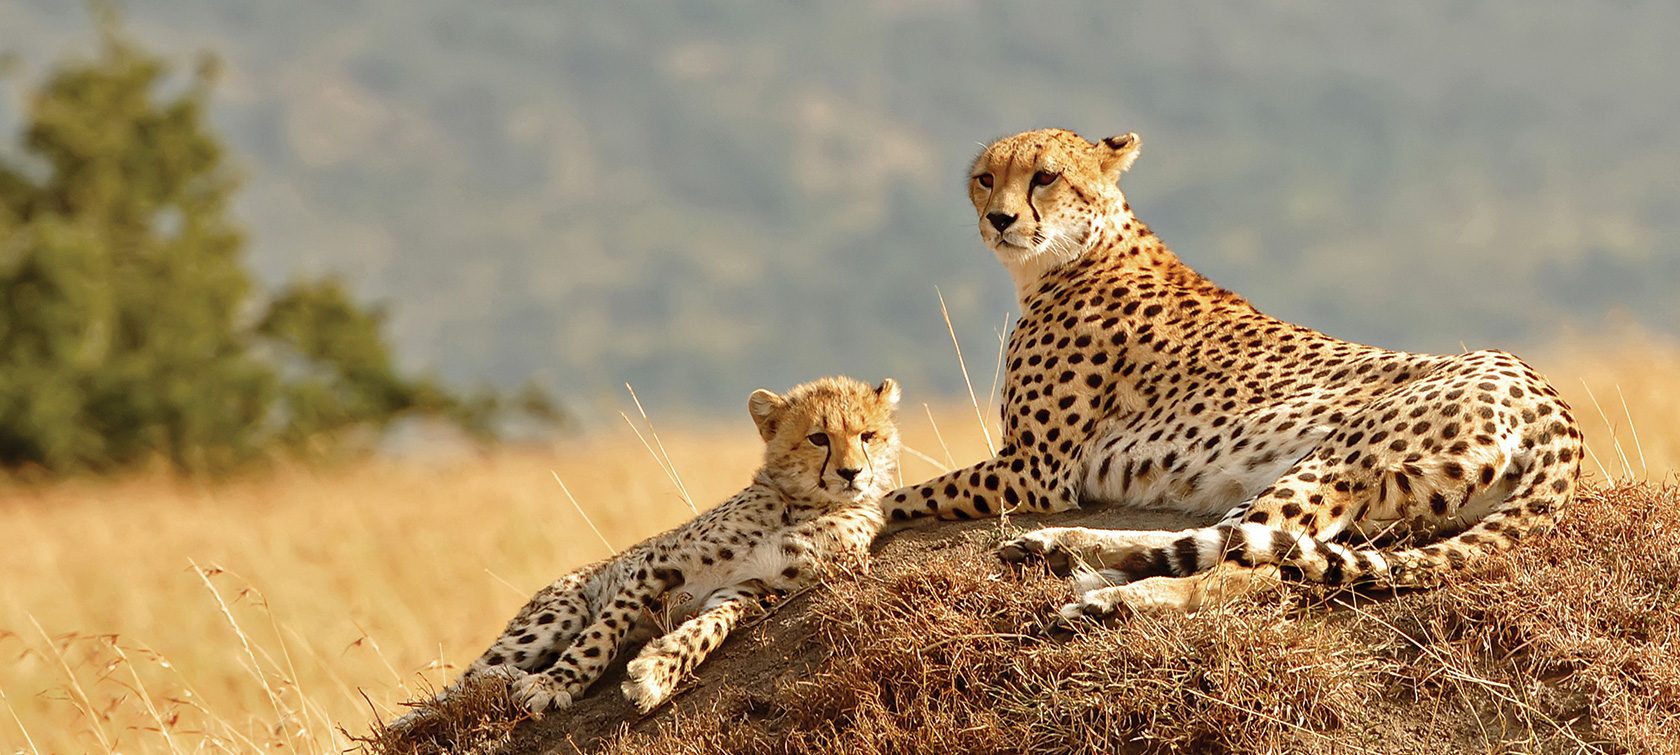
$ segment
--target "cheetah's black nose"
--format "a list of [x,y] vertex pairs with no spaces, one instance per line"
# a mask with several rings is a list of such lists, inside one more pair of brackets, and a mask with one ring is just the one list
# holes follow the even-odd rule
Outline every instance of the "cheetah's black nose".
[[986,216],[997,231],[1002,232],[1012,224],[1017,219],[1017,215],[998,212],[993,212]]
[[841,468],[836,470],[836,474],[848,482],[853,481],[859,472],[859,469]]

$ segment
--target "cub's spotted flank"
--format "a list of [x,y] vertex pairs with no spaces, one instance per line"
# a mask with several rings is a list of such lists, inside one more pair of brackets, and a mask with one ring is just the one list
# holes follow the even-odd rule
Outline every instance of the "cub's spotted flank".
[[1330,583],[1426,584],[1481,553],[1509,547],[1513,539],[1551,522],[1575,492],[1583,441],[1567,405],[1538,373],[1511,354],[1491,350],[1443,356],[1397,352],[1348,342],[1273,318],[1186,267],[1132,212],[1118,184],[1141,144],[1135,133],[1091,143],[1067,130],[1040,130],[1004,138],[986,148],[972,166],[969,185],[982,239],[1013,276],[1022,314],[1008,340],[1003,411],[1005,443],[995,458],[891,494],[885,506],[892,517],[981,517],[1007,510],[1053,512],[1093,503],[1118,503],[1226,516],[1214,526],[1175,532],[1047,528],[1006,543],[998,552],[1007,561],[1046,559],[1058,571],[1077,573],[1078,600],[1062,609],[1068,618],[1152,606],[1193,609],[1205,600],[1275,583],[1280,576]]
[[764,389],[751,394],[747,407],[766,445],[764,463],[745,490],[686,524],[641,543],[612,558],[571,572],[537,593],[486,652],[440,698],[481,674],[508,677],[517,702],[534,714],[569,706],[595,682],[616,656],[635,643],[656,635],[629,664],[621,692],[644,713],[667,699],[684,676],[707,657],[763,598],[803,588],[835,572],[865,567],[869,545],[884,523],[879,501],[896,478],[900,444],[893,417],[900,390],[891,378],[874,387],[844,377],[818,380],[795,388],[782,397]]

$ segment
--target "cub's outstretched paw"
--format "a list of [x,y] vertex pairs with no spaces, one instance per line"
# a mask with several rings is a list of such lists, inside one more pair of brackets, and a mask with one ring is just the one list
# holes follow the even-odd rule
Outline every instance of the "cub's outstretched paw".
[[545,674],[531,674],[513,681],[510,687],[510,692],[515,701],[537,718],[541,718],[545,712],[551,709],[564,709],[570,707],[573,701],[571,693],[565,689],[562,683]]
[[626,679],[621,686],[622,693],[641,713],[646,714],[664,702],[674,692],[676,675],[665,657],[637,658],[629,664],[626,670]]
[[1020,536],[1005,542],[996,549],[996,555],[1001,561],[1011,564],[1022,564],[1034,561],[1041,561],[1057,576],[1067,577],[1073,572],[1075,560],[1071,552],[1061,544],[1059,536],[1062,528],[1044,528]]
[[1124,585],[1123,586],[1101,587],[1083,592],[1078,599],[1063,606],[1058,612],[1063,623],[1074,623],[1090,621],[1102,623],[1110,622],[1130,616],[1134,609],[1125,600],[1127,594]]

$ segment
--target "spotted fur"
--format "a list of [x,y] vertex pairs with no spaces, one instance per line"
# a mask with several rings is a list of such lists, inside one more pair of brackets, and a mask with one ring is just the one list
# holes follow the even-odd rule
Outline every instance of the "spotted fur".
[[1270,317],[1187,267],[1132,213],[1118,184],[1141,144],[1135,133],[1091,143],[1069,131],[1045,130],[1010,136],[991,145],[974,161],[969,186],[983,240],[1014,278],[1022,314],[1008,340],[1003,408],[1004,443],[996,458],[890,494],[886,506],[891,517],[983,518],[1003,511],[1054,512],[1099,502],[1165,508],[1206,515],[1229,512],[1218,525],[1173,533],[1056,528],[1039,530],[1003,545],[998,554],[1008,561],[1042,558],[1079,576],[1082,598],[1064,612],[1105,615],[1126,606],[1194,607],[1209,595],[1210,569],[1234,593],[1287,576],[1327,583],[1428,584],[1452,568],[1551,522],[1575,491],[1583,442],[1568,406],[1544,379],[1516,357],[1496,350],[1442,356],[1399,352],[1352,343]]
[[799,589],[840,571],[864,567],[869,546],[884,522],[879,499],[896,481],[900,444],[893,417],[900,390],[891,378],[875,387],[847,378],[827,378],[796,387],[784,397],[762,389],[749,398],[749,410],[766,444],[764,463],[746,489],[686,524],[641,543],[609,559],[578,569],[539,591],[510,622],[500,637],[440,696],[447,696],[475,677],[493,675],[509,679],[517,702],[534,714],[571,705],[596,681],[614,658],[634,644],[657,634],[629,664],[621,692],[644,713],[667,699],[686,675],[716,649],[741,620],[755,612],[765,598]]

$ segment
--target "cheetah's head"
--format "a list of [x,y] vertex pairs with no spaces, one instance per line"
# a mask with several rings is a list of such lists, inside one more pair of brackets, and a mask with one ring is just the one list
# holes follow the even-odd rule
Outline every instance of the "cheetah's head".
[[1058,129],[1045,129],[1008,136],[991,144],[977,157],[970,172],[969,194],[978,216],[980,237],[1024,288],[1046,272],[1082,255],[1103,222],[1124,216],[1127,212],[1118,179],[1137,157],[1142,140],[1134,133],[1111,137],[1094,144],[1072,132]]
[[893,415],[901,393],[896,382],[889,378],[875,387],[847,377],[830,377],[797,386],[782,396],[761,388],[749,397],[748,408],[766,444],[764,473],[786,494],[800,499],[854,502],[881,496],[895,486],[900,443]]

